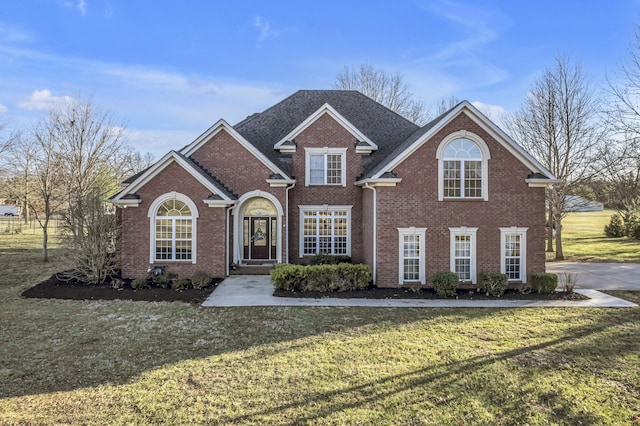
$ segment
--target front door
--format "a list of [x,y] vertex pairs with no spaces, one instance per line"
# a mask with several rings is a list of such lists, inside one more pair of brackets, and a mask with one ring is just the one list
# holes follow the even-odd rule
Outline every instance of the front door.
[[250,223],[251,259],[269,259],[270,255],[270,234],[269,217],[251,217]]

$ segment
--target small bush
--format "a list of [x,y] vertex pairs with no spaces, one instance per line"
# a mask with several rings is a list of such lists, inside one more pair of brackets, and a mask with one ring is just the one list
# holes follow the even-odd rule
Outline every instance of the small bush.
[[505,274],[494,272],[481,272],[479,275],[479,281],[480,287],[486,294],[490,296],[499,297],[503,295],[507,287],[508,283],[508,276]]
[[558,284],[558,277],[556,274],[546,273],[531,273],[531,289],[536,292],[542,294],[549,294],[553,293],[556,289]]
[[562,287],[564,293],[569,294],[573,294],[575,287],[577,283],[577,274],[569,273],[562,273],[559,277]]
[[204,288],[210,284],[212,279],[206,272],[202,271],[196,271],[191,277],[191,281],[193,288],[197,289],[201,289]]
[[275,288],[288,291],[317,291],[322,292],[339,291],[352,291],[368,287],[372,277],[371,272],[367,265],[342,263],[337,265],[311,265],[307,266],[284,264],[278,265],[271,271],[271,278]]
[[343,263],[347,263],[351,264],[353,259],[349,256],[343,255],[333,255],[321,254],[317,254],[309,258],[309,265],[330,265]]
[[449,297],[456,296],[457,292],[456,291],[459,283],[459,279],[458,275],[452,272],[448,271],[441,271],[433,274],[432,279],[432,283],[436,294],[442,297]]
[[171,288],[175,290],[176,291],[182,291],[188,289],[192,287],[191,282],[191,281],[185,278],[181,278],[175,280],[171,282]]
[[609,225],[605,225],[604,230],[606,236],[612,238],[617,238],[622,237],[626,235],[627,231],[622,218],[619,214],[613,214],[610,219]]
[[177,279],[177,274],[163,270],[163,272],[158,275],[153,276],[153,285],[164,288],[168,288],[172,286],[172,282]]
[[114,289],[121,289],[124,287],[125,283],[126,282],[122,279],[120,278],[113,278],[111,281],[111,287]]
[[640,220],[636,214],[630,214],[624,222],[625,230],[625,235],[630,238],[635,238],[637,231],[640,226]]
[[136,290],[141,289],[148,288],[150,287],[148,282],[146,278],[137,278],[132,281],[130,285],[132,289]]

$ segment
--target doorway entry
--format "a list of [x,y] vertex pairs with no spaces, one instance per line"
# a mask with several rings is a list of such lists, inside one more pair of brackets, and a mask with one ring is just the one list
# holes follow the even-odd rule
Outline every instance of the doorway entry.
[[257,198],[248,202],[243,212],[243,260],[275,260],[277,253],[277,219],[275,207],[270,201],[262,198]]

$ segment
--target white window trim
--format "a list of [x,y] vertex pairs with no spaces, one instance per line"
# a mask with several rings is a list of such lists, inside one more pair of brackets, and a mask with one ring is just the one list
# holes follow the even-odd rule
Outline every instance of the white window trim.
[[527,239],[526,236],[528,227],[500,227],[501,237],[501,259],[500,257],[501,265],[501,273],[506,274],[506,269],[505,264],[506,258],[505,256],[506,240],[505,236],[515,234],[520,236],[520,279],[516,280],[508,280],[518,282],[527,283],[526,254]]
[[[425,251],[426,243],[426,228],[407,227],[409,228],[398,228],[398,238],[399,245],[398,250],[398,281],[399,285],[406,283],[415,283],[426,284],[426,255]],[[420,253],[419,260],[419,281],[406,281],[404,278],[404,235],[417,235],[420,237],[419,246]]]
[[[491,158],[489,148],[482,138],[475,134],[466,130],[463,130],[453,133],[444,138],[438,147],[436,153],[436,157],[438,160],[438,200],[441,201],[450,199],[454,200],[463,199],[488,201],[489,188],[488,183],[488,160]],[[444,152],[447,146],[456,139],[468,139],[477,145],[481,152],[482,156],[481,165],[482,193],[482,197],[465,197],[462,191],[460,197],[444,197]]]
[[352,205],[323,205],[299,205],[299,257],[302,258],[306,256],[314,256],[310,254],[304,255],[304,212],[311,211],[346,211],[347,215],[347,234],[346,255],[351,257],[351,242],[352,238],[351,231],[351,217]]
[[[305,186],[346,186],[346,158],[347,148],[331,148],[325,147],[323,148],[305,148]],[[327,154],[340,155],[341,157],[341,184],[310,184],[310,155],[325,155]],[[326,179],[326,170],[325,168],[325,181]]]
[[[196,264],[197,256],[197,220],[199,216],[198,210],[195,203],[190,198],[183,194],[173,191],[172,192],[166,193],[156,198],[149,208],[148,213],[150,227],[149,250],[149,264],[174,262],[179,263],[189,263]],[[187,260],[170,260],[166,259],[160,260],[155,260],[156,226],[156,213],[161,204],[172,199],[176,199],[185,203],[191,209],[192,231],[192,258]]]
[[470,274],[471,282],[476,285],[477,281],[477,264],[476,253],[477,227],[449,227],[450,235],[450,271],[455,273],[455,237],[461,235],[470,235],[471,243],[471,251]]

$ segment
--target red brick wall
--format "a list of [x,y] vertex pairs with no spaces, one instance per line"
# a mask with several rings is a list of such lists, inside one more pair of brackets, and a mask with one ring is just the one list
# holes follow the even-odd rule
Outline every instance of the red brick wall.
[[[351,256],[355,262],[363,262],[362,222],[362,188],[354,185],[356,178],[362,174],[362,158],[360,154],[356,154],[355,147],[356,138],[330,116],[325,114],[295,138],[297,145],[296,151],[293,155],[293,164],[292,173],[298,181],[296,187],[290,191],[289,217],[290,223],[290,263],[297,263],[302,262],[299,256],[300,216],[299,205],[353,205],[351,212]],[[346,159],[346,186],[305,186],[305,148],[347,148]]]
[[196,271],[205,271],[214,277],[224,277],[226,272],[225,257],[225,208],[210,208],[202,201],[210,195],[210,191],[177,164],[173,162],[157,175],[153,180],[142,187],[138,192],[141,197],[142,201],[138,207],[129,207],[121,210],[122,242],[122,273],[124,278],[136,278],[146,276],[150,262],[150,219],[148,215],[149,208],[158,196],[173,191],[181,193],[189,197],[196,204],[199,214],[197,221],[197,238],[196,265],[190,262],[159,261],[155,264],[167,266],[169,271],[178,273],[180,277],[188,277]]
[[[524,182],[531,171],[466,115],[461,114],[398,166],[394,171],[403,180],[395,187],[378,187],[378,194],[378,282],[378,286],[398,286],[398,227],[426,227],[426,270],[428,283],[432,273],[450,269],[450,236],[449,227],[477,227],[477,272],[488,271],[500,271],[500,227],[527,227],[527,273],[545,270],[544,236],[545,216],[544,188],[531,188]],[[453,201],[438,201],[438,166],[435,154],[439,144],[446,136],[460,130],[467,130],[481,137],[489,147],[491,158],[488,163],[488,201],[457,200]]]

